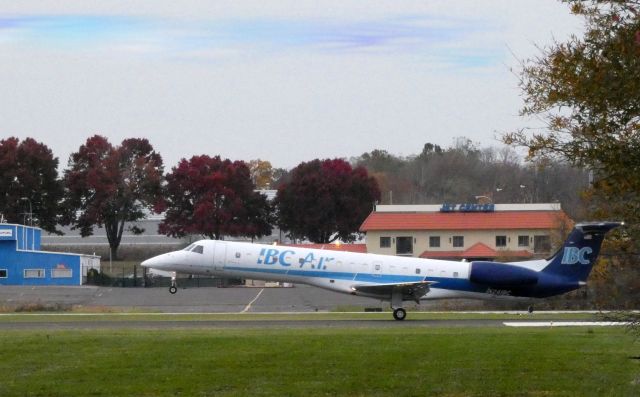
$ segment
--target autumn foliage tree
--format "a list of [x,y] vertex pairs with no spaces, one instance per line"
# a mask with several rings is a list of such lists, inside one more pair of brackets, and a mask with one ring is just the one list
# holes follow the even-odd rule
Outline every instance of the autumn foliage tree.
[[248,166],[249,167],[252,181],[257,189],[270,189],[273,181],[273,167],[269,161],[258,159],[253,160],[249,161]]
[[14,137],[0,140],[0,204],[0,212],[6,221],[14,223],[32,222],[48,232],[58,232],[56,226],[59,220],[60,208],[60,203],[63,193],[62,185],[57,173],[58,161],[47,146],[31,138],[27,138],[21,142],[18,138]]
[[594,177],[594,192],[608,206],[607,214],[600,212],[597,216],[623,218],[631,222],[633,233],[640,236],[640,168],[640,1],[593,1],[568,1],[573,13],[585,19],[585,31],[582,37],[574,36],[564,42],[557,42],[547,48],[537,57],[523,62],[520,85],[525,99],[522,114],[546,121],[541,129],[525,129],[504,135],[505,143],[528,147],[529,158],[558,157],[592,170]]
[[165,220],[159,225],[159,232],[170,236],[179,237],[192,234],[201,235],[214,239],[221,239],[225,236],[244,236],[253,238],[271,235],[272,210],[264,195],[254,191],[255,187],[251,179],[249,167],[243,162],[202,155],[193,157],[189,160],[183,159],[166,177],[167,182],[165,198],[166,202],[166,211]]
[[[600,260],[595,273],[609,279],[604,283],[610,287],[606,302],[613,303],[612,295],[624,291],[625,297],[638,290],[637,275],[628,272],[637,267],[637,254],[640,250],[640,148],[640,1],[582,1],[567,1],[573,13],[583,18],[585,23],[585,33],[542,49],[538,57],[523,61],[520,84],[525,101],[521,114],[545,121],[545,125],[539,129],[524,129],[505,135],[503,139],[506,143],[527,147],[530,159],[557,157],[592,170],[593,184],[585,194],[589,208],[588,216],[593,219],[626,220],[626,226],[613,233],[606,240],[605,251],[617,253]],[[605,274],[611,265],[616,266],[616,271]],[[615,273],[621,274],[614,281]]]
[[380,199],[380,192],[375,179],[362,167],[353,168],[348,162],[340,159],[316,160],[301,163],[291,171],[290,181],[279,186],[275,202],[277,209],[279,226],[295,239],[307,239],[316,243],[329,243],[339,239],[346,242],[355,241],[360,225],[372,210],[376,201]]
[[[104,227],[110,247],[112,257],[117,259],[117,251],[127,222],[132,222],[145,217],[145,210],[149,211],[160,203],[162,189],[163,167],[162,157],[153,148],[147,139],[132,138],[123,140],[119,146],[113,147],[104,136],[95,135],[87,140],[70,158],[68,168],[65,172],[64,183],[66,193],[65,206],[68,210],[65,223],[80,231],[81,236],[85,237],[93,234],[94,226]],[[132,233],[141,233],[141,229],[131,228]]]

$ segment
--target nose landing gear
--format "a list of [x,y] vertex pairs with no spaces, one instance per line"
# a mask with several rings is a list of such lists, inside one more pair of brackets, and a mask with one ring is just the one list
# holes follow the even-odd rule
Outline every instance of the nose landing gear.
[[173,294],[177,293],[177,291],[176,273],[172,272],[171,281],[171,286],[169,287],[169,291],[172,295]]

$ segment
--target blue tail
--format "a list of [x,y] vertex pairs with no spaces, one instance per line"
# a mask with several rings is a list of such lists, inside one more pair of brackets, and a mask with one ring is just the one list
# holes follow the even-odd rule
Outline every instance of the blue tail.
[[543,274],[560,278],[566,281],[572,281],[580,283],[586,282],[588,276],[598,256],[605,234],[612,229],[624,224],[621,222],[590,222],[576,224],[574,228],[566,240],[563,246],[553,257],[549,259],[549,263],[542,271]]
[[599,253],[605,234],[612,229],[623,224],[622,222],[591,222],[577,224],[572,231],[558,252],[548,260],[533,261],[537,264],[541,262],[544,267],[540,270],[515,262],[503,264],[492,262],[472,262],[469,278],[472,283],[481,286],[480,289],[486,288],[487,294],[490,289],[506,290],[509,295],[520,297],[541,298],[553,296],[575,290],[586,284],[586,280]]

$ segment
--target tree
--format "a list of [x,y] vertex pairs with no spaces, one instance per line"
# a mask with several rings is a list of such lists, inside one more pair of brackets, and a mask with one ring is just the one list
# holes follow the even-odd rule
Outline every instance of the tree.
[[594,194],[601,196],[603,202],[620,204],[611,206],[611,213],[601,215],[620,217],[632,222],[633,233],[637,235],[640,231],[640,148],[640,16],[637,1],[593,1],[566,1],[572,6],[572,12],[584,18],[586,30],[583,37],[574,36],[564,43],[557,42],[542,51],[541,55],[523,62],[520,85],[526,101],[521,114],[545,120],[544,128],[537,130],[524,129],[504,135],[503,140],[507,143],[528,147],[530,160],[547,156],[559,157],[575,165],[588,167],[594,174]]
[[4,198],[0,202],[0,212],[7,222],[34,224],[49,232],[61,234],[56,228],[59,220],[60,208],[60,203],[63,193],[62,185],[57,173],[58,161],[47,146],[28,137],[20,143],[18,138],[13,137],[6,139],[0,140],[0,197]]
[[[161,156],[155,152],[148,140],[135,138],[123,140],[120,146],[114,148],[104,136],[95,135],[87,140],[70,158],[68,168],[65,172],[64,181],[66,192],[65,205],[68,211],[65,223],[72,225],[73,229],[79,229],[81,236],[85,237],[93,234],[94,226],[104,227],[113,258],[117,258],[117,253],[126,222],[133,222],[145,217],[145,210],[149,211],[161,204],[162,193],[163,164]],[[142,229],[130,228],[133,233],[142,233]]]
[[258,159],[252,160],[248,163],[249,170],[250,168],[251,179],[257,189],[270,189],[273,181],[274,171],[272,166],[270,162]]
[[363,167],[352,168],[349,163],[340,159],[317,160],[303,162],[292,170],[290,182],[280,185],[274,202],[277,208],[279,226],[295,239],[307,239],[316,243],[329,243],[339,239],[346,242],[354,241],[362,223],[372,210],[376,201],[380,199],[380,192],[376,182]]
[[255,187],[251,179],[249,167],[241,161],[222,160],[219,156],[211,157],[203,155],[193,157],[189,160],[183,159],[166,177],[166,205],[167,209],[165,219],[159,226],[160,233],[176,237],[180,237],[191,234],[198,234],[215,239],[221,239],[225,236],[244,236],[253,238],[271,235],[272,210],[264,195],[254,191]]
[[[640,248],[640,104],[640,1],[582,1],[567,1],[573,13],[585,20],[585,30],[582,36],[573,36],[565,42],[556,42],[541,51],[540,56],[522,62],[520,85],[525,101],[521,114],[544,121],[544,127],[539,129],[525,129],[503,135],[503,142],[528,147],[528,159],[542,159],[546,157],[556,157],[592,171],[592,187],[584,194],[589,206],[588,217],[597,219],[626,220],[626,227],[613,233],[605,242],[604,251],[615,249],[618,254],[600,261],[595,270],[601,274],[607,273],[603,267],[616,266],[619,270],[633,268]],[[628,273],[617,271],[617,279],[609,279],[607,283],[620,291],[630,289]]]

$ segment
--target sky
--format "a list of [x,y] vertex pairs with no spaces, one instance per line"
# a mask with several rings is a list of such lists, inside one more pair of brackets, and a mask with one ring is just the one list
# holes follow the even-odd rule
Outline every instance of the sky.
[[467,137],[483,147],[500,145],[499,134],[536,123],[517,116],[522,104],[517,75],[520,60],[536,56],[542,48],[582,30],[581,20],[570,14],[568,6],[557,0],[357,1],[256,0],[252,1],[141,0],[113,1],[44,1],[1,2],[0,7],[0,137],[31,137],[49,146],[64,168],[70,155],[93,134],[105,135],[114,145],[129,137],[146,137],[163,157],[167,171],[181,159],[202,154],[240,160],[262,159],[285,169],[316,158],[350,158],[378,148],[402,156],[419,153],[427,142],[451,147],[456,137]]

